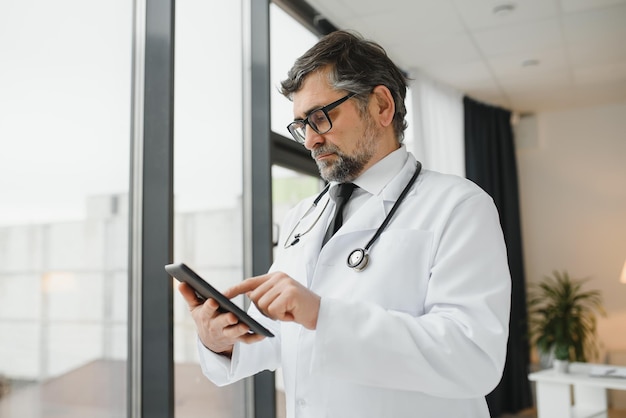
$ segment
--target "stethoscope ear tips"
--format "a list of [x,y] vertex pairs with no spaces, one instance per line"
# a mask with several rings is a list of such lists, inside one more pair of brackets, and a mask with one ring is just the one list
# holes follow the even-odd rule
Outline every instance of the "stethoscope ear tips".
[[365,269],[368,264],[369,260],[369,256],[365,250],[361,248],[352,251],[349,255],[347,259],[347,266],[359,272]]

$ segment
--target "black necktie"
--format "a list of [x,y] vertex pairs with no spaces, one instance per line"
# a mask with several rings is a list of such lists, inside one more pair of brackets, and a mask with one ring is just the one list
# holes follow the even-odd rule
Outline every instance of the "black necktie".
[[323,240],[322,246],[324,246],[327,242],[341,226],[343,222],[343,211],[346,204],[353,192],[353,191],[357,186],[351,183],[342,183],[330,191],[330,192],[336,203],[336,207],[334,215],[329,225]]

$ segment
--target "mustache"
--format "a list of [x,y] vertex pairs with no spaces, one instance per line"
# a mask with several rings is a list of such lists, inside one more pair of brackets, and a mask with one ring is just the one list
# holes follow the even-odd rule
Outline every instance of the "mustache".
[[342,155],[338,147],[337,147],[333,145],[325,145],[318,148],[311,150],[311,155],[314,159],[323,154],[329,154],[333,153],[338,155],[340,156]]

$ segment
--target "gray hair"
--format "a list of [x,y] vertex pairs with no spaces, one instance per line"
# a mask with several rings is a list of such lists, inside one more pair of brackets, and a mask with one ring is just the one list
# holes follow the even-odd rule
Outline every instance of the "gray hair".
[[380,45],[372,41],[366,40],[358,34],[346,31],[336,31],[327,35],[295,61],[293,67],[289,70],[287,79],[281,82],[281,93],[291,100],[294,93],[300,90],[305,79],[309,74],[329,68],[329,83],[334,89],[357,93],[355,99],[359,104],[359,111],[364,115],[369,99],[369,95],[376,86],[382,85],[390,89],[395,105],[395,114],[393,120],[393,126],[398,142],[402,142],[407,124],[405,118],[407,112],[405,104],[407,85],[407,78],[399,68],[394,64]]

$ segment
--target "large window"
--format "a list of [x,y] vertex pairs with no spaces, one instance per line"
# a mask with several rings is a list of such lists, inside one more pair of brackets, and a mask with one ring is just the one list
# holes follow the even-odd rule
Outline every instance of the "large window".
[[[271,130],[281,136],[288,136],[287,125],[293,118],[292,103],[280,93],[280,82],[286,78],[288,71],[298,57],[317,42],[318,37],[307,29],[276,5],[270,4],[270,49],[271,109]],[[274,162],[272,169],[272,214],[276,241],[283,229],[282,222],[286,212],[302,199],[318,192],[323,184],[317,175],[310,167],[301,166],[296,163],[288,167],[277,165],[281,162]],[[286,416],[284,387],[281,369],[276,372],[276,403],[277,417],[281,418]],[[275,245],[284,245],[284,242],[276,242]]]
[[[129,235],[129,178],[133,85],[133,2],[67,0],[63,2],[7,0],[0,2],[0,186],[0,411],[0,417],[127,417],[131,398],[128,377]],[[185,0],[176,3],[174,151],[174,259],[186,262],[222,289],[244,278],[246,201],[244,184],[245,86],[247,74],[245,38],[251,34],[245,9],[259,2],[243,1],[213,2]],[[244,381],[221,389],[203,377],[198,364],[195,327],[180,294],[173,290],[175,417],[241,417],[250,415],[251,396]],[[292,115],[291,103],[278,93],[279,84],[295,59],[318,38],[273,4],[271,8],[271,128],[283,137]],[[286,209],[304,194],[313,194],[320,184],[314,171],[291,166],[289,171],[273,167],[274,219],[279,224]],[[166,34],[152,21],[152,43]],[[152,71],[158,63],[147,59],[145,68]],[[278,416],[285,415],[279,390]],[[142,302],[131,296],[130,307],[141,306]],[[270,242],[253,243],[265,251]],[[150,348],[150,341],[132,341],[137,344]],[[145,161],[155,166],[169,161]],[[145,366],[166,368],[167,364]]]
[[128,195],[129,173],[132,21],[132,2],[115,1],[89,2],[70,0],[64,2],[5,0],[0,3],[0,165],[0,367],[0,417],[126,417]]
[[[240,1],[226,1],[215,7],[215,2],[201,1],[181,1],[176,3],[174,159],[174,260],[184,262],[208,280],[217,288],[222,290],[243,279],[242,202],[243,88],[242,81],[242,5]],[[215,418],[242,417],[245,412],[244,383],[240,382],[220,389],[202,375],[198,360],[196,329],[187,307],[179,292],[174,290],[175,348],[176,392],[175,417],[180,418],[210,416]]]

